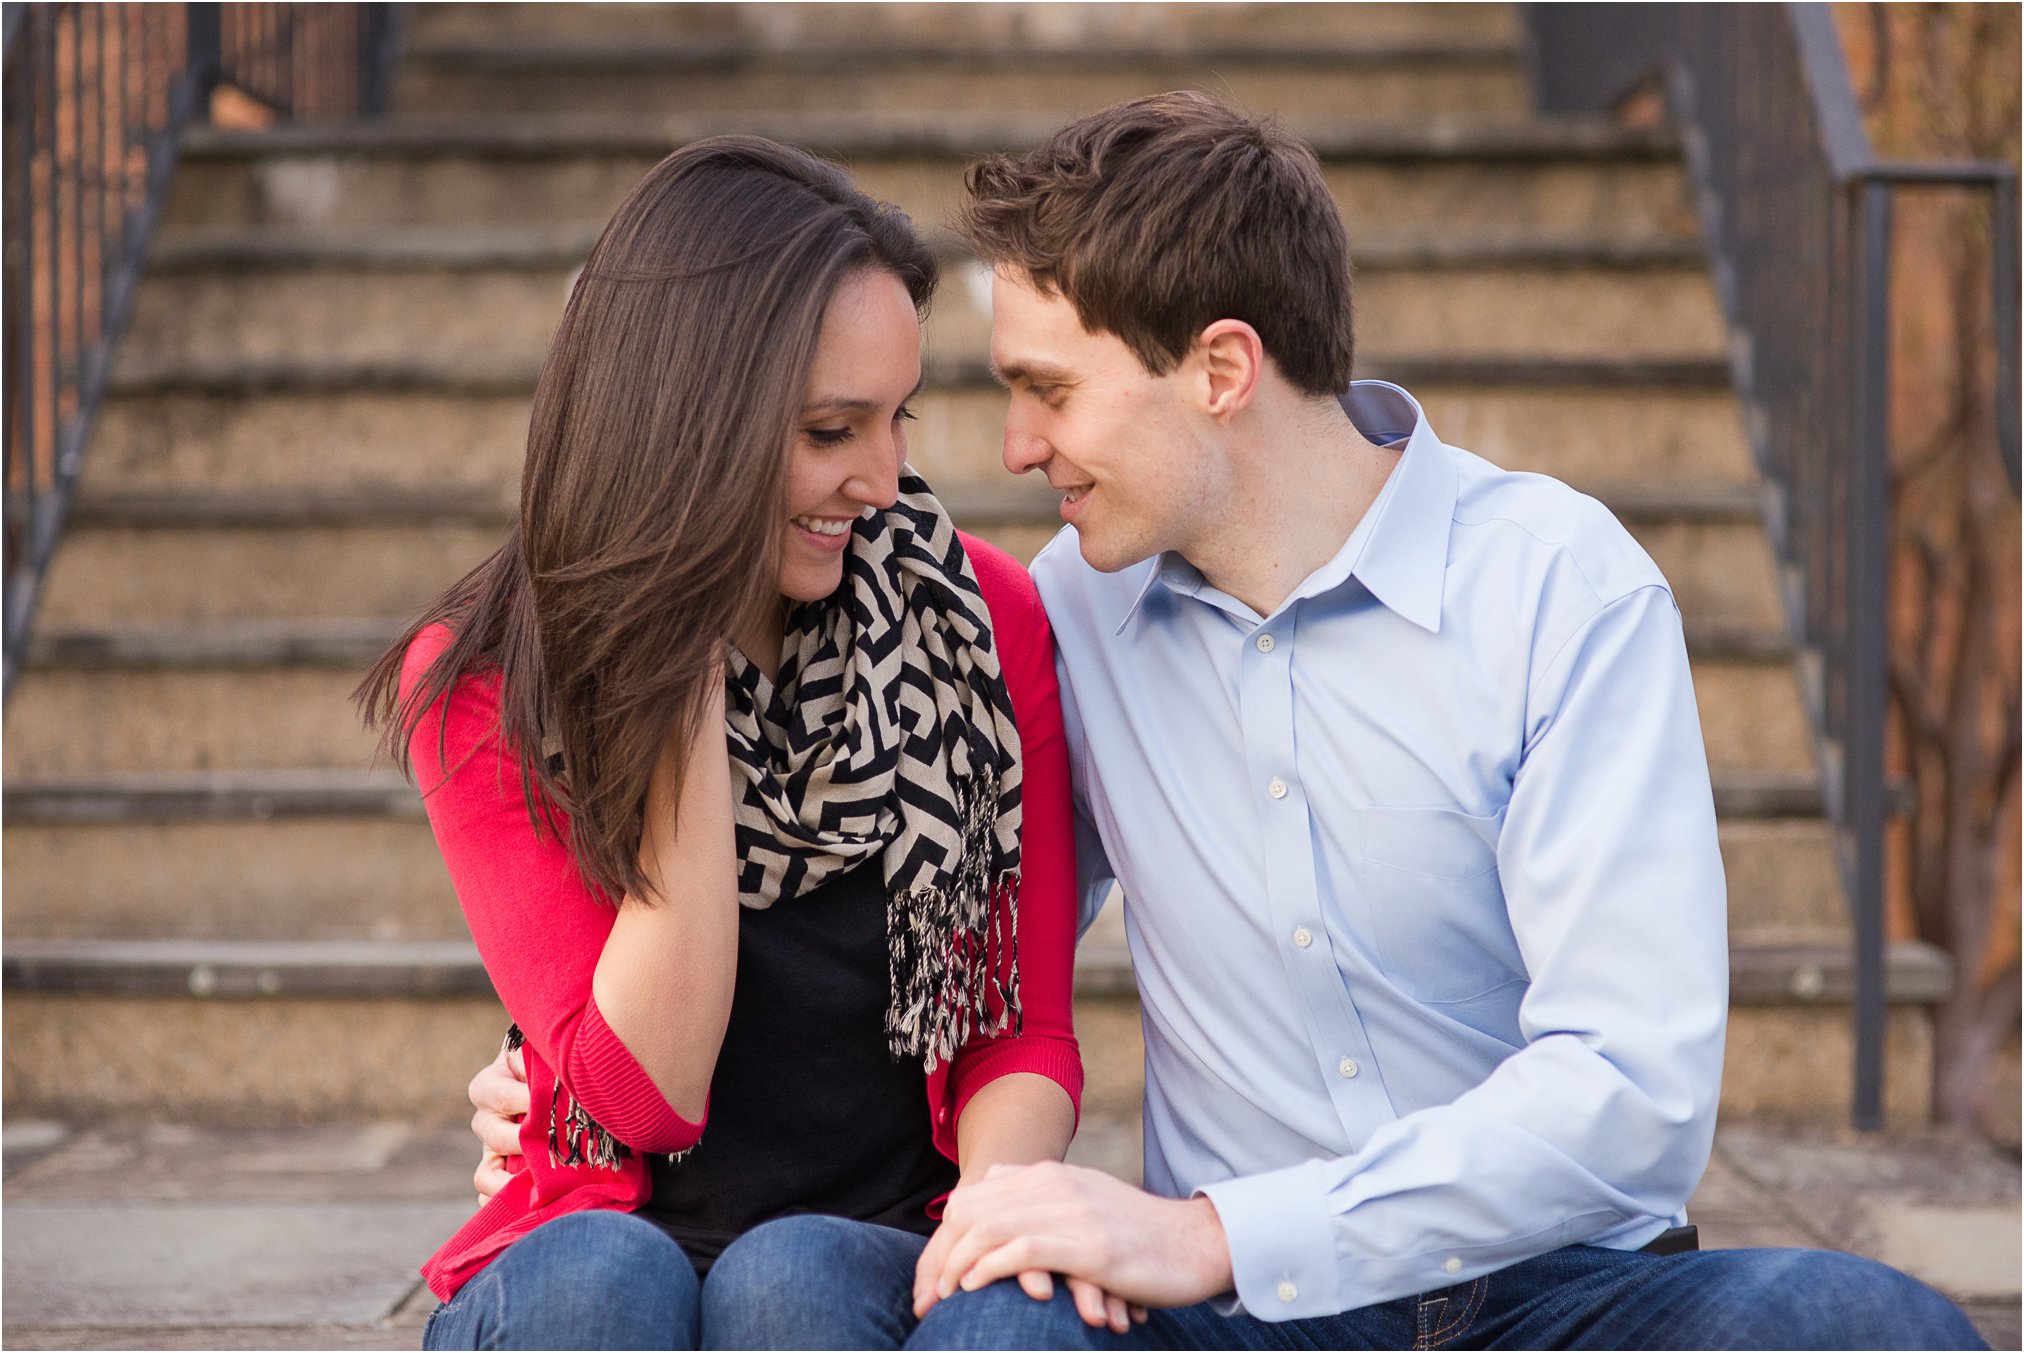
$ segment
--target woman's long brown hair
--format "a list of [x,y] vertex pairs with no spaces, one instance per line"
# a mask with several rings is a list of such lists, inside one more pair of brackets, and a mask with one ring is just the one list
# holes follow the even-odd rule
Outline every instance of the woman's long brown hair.
[[[936,279],[935,261],[905,216],[862,195],[833,164],[758,137],[720,137],[694,143],[657,164],[620,205],[576,281],[535,390],[516,527],[497,551],[433,602],[374,666],[353,695],[368,725],[381,731],[382,747],[412,777],[411,739],[421,715],[468,673],[500,675],[500,736],[518,763],[534,830],[562,836],[584,878],[610,902],[650,893],[637,861],[648,781],[671,737],[678,752],[692,740],[722,645],[756,609],[773,604],[785,465],[827,303],[844,276],[866,266],[896,274],[924,315]],[[422,630],[441,622],[455,637],[402,699],[399,685],[406,651]]]

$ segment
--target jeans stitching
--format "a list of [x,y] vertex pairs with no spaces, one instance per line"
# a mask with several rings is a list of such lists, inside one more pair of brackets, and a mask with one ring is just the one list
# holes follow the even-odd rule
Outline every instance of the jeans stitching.
[[[1422,1334],[1422,1349],[1439,1348],[1462,1336],[1472,1325],[1483,1305],[1487,1290],[1487,1275],[1474,1280],[1463,1302],[1463,1310],[1454,1320]],[[1445,1310],[1447,1298],[1439,1298]]]

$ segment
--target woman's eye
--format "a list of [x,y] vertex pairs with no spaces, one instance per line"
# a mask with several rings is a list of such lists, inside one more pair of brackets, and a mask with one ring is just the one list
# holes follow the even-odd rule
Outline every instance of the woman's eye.
[[806,434],[814,445],[825,447],[840,445],[850,440],[853,434],[849,426],[833,428],[806,428]]
[[896,410],[894,422],[908,422],[917,420],[917,416],[909,406],[903,405]]

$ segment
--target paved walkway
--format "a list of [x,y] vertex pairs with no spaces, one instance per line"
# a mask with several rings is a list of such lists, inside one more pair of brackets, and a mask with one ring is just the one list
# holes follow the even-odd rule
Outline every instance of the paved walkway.
[[[397,1124],[266,1131],[153,1126],[79,1128],[15,1121],[4,1128],[4,1344],[9,1348],[414,1348],[432,1301],[415,1278],[416,1265],[468,1214],[472,1142],[464,1130],[416,1130]],[[1961,1301],[1996,1349],[2020,1346],[2020,1213],[2017,1163],[1979,1142],[1942,1135],[1870,1140],[1731,1125],[1718,1135],[1715,1160],[1692,1206],[1707,1247],[1785,1245],[1841,1248],[1885,1260],[1924,1278]],[[1137,1127],[1119,1118],[1086,1122],[1076,1158],[1133,1177],[1138,1169]]]

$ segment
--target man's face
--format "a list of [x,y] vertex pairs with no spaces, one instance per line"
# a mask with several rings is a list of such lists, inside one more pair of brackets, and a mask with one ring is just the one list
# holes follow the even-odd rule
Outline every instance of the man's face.
[[1216,501],[1214,461],[1198,443],[1184,397],[1191,366],[1186,361],[1166,376],[1152,376],[1120,338],[1088,332],[1065,297],[1042,295],[1019,269],[999,268],[993,279],[992,363],[1010,392],[1003,447],[1003,463],[1015,475],[1038,469],[1062,495],[1061,518],[1076,527],[1084,560],[1101,571],[1115,571],[1166,550],[1185,551]]

